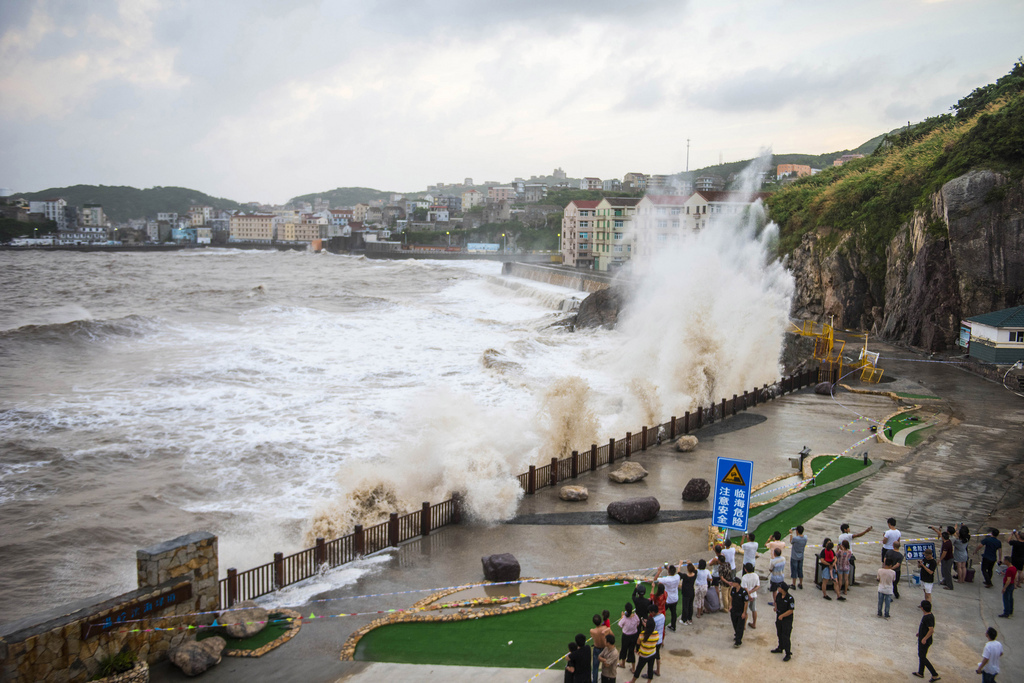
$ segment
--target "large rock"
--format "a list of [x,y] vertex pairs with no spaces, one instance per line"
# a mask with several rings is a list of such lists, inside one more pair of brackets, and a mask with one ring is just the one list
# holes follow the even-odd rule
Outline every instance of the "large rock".
[[588,499],[589,495],[588,489],[584,486],[572,485],[562,486],[559,492],[559,496],[561,500],[570,501],[584,501]]
[[676,449],[680,452],[692,452],[697,447],[698,443],[697,437],[690,435],[682,435],[676,442]]
[[244,601],[223,612],[218,615],[218,623],[225,627],[227,633],[230,637],[241,639],[251,637],[264,629],[268,618],[268,612],[253,601]]
[[485,579],[489,581],[502,582],[519,581],[521,569],[517,559],[511,553],[503,553],[482,557],[483,570]]
[[581,303],[576,316],[575,326],[580,328],[603,327],[609,329],[614,328],[624,299],[624,293],[617,285],[593,292]]
[[641,480],[649,474],[639,463],[629,461],[622,464],[620,468],[608,474],[610,480],[620,483],[633,483]]
[[168,655],[171,662],[177,666],[188,676],[196,676],[204,672],[221,661],[221,654],[226,645],[225,639],[218,636],[214,636],[200,641],[189,641],[171,650]]
[[657,499],[653,497],[639,497],[610,503],[607,508],[608,515],[619,522],[630,524],[646,522],[656,517],[660,510],[660,505]]
[[815,386],[814,393],[820,395],[831,396],[833,392],[833,386],[831,382],[825,381],[824,382],[820,382]]
[[708,499],[711,491],[711,486],[709,482],[702,478],[691,478],[684,488],[682,494],[682,500],[689,502],[700,502]]

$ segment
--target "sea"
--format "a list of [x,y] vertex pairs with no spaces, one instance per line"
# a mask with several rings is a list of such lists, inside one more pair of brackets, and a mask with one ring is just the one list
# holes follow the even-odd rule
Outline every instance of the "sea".
[[498,523],[513,516],[522,493],[515,477],[530,466],[597,443],[780,377],[779,357],[792,291],[792,277],[770,254],[770,230],[737,227],[744,239],[697,237],[653,276],[630,284],[631,300],[615,329],[576,329],[564,323],[583,293],[553,285],[503,276],[499,261],[370,260],[349,255],[208,248],[169,253],[0,251],[0,611],[4,623],[58,605],[135,588],[135,550],[201,529],[219,537],[220,567],[242,570],[309,546],[317,536],[335,537],[365,524],[468,490],[469,516],[479,524]]

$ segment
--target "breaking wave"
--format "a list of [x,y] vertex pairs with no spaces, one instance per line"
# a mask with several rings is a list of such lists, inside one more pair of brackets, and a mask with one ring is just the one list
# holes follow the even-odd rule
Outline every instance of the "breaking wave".
[[0,332],[0,340],[25,341],[36,343],[56,344],[85,341],[90,342],[101,341],[113,338],[137,338],[153,333],[159,329],[160,321],[155,318],[133,314],[121,318],[111,319],[84,319],[61,323],[43,324],[31,324]]

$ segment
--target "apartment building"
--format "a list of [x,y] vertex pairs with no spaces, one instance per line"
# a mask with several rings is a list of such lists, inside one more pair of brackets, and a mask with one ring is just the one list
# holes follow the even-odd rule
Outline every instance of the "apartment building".
[[684,214],[686,203],[691,195],[657,195],[647,194],[637,203],[634,224],[633,252],[632,256],[634,272],[641,272],[650,266],[656,255],[672,245],[676,245],[680,242],[684,227]]
[[724,220],[735,219],[741,214],[745,213],[752,203],[768,196],[767,193],[756,193],[752,195],[740,192],[712,191],[698,191],[687,199],[683,207],[682,219],[684,228],[696,231],[711,227]]
[[33,201],[29,202],[29,213],[33,213],[42,214],[47,220],[51,220],[55,222],[59,231],[68,230],[68,225],[66,212],[67,202],[61,198],[55,199],[47,199],[39,201]]
[[516,198],[516,189],[512,186],[493,186],[488,188],[488,199],[496,201],[514,201]]
[[592,177],[585,177],[580,180],[580,190],[602,190],[602,181],[600,178]]
[[596,215],[591,246],[593,257],[593,269],[601,271],[615,270],[632,257],[633,223],[640,198],[630,197],[606,197],[599,202],[596,208]]
[[462,193],[462,211],[468,211],[476,206],[483,205],[485,201],[485,195],[481,192],[472,188]]
[[358,203],[353,208],[353,220],[361,223],[365,221],[367,212],[371,205],[364,203]]
[[274,223],[275,215],[270,213],[245,213],[233,215],[230,219],[230,225],[229,242],[251,242],[272,243],[275,238]]
[[600,202],[596,200],[573,200],[564,208],[562,224],[561,251],[564,265],[582,268],[593,268],[593,255],[591,251],[591,243],[596,216],[597,207]]
[[794,175],[797,177],[802,177],[812,175],[812,170],[809,165],[789,164],[779,164],[777,167],[777,179],[787,175]]

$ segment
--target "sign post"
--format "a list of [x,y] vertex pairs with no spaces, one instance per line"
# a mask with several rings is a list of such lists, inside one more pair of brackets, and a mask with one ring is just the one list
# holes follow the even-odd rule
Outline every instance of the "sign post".
[[753,463],[749,461],[718,457],[714,490],[714,505],[713,512],[714,524],[719,527],[747,532]]

